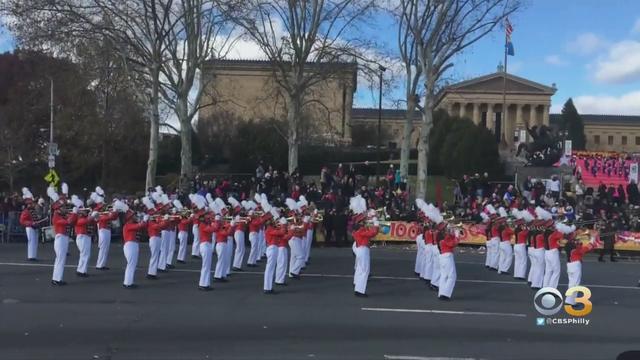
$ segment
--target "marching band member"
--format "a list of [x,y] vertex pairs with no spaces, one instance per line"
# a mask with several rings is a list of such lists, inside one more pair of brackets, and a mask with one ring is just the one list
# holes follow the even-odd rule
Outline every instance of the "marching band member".
[[[529,261],[531,265],[529,269],[527,280],[528,283],[531,287],[534,271],[534,266],[536,250],[536,239],[538,232],[537,225],[536,227],[537,222],[536,220],[532,220],[527,227],[528,232],[527,237],[527,254]],[[522,215],[526,212],[530,214],[526,209],[522,211]]]
[[[415,261],[414,272],[417,277],[422,278],[422,274],[424,273],[425,252],[425,248],[424,233],[421,233],[416,236],[416,259]],[[423,208],[424,200],[416,198],[417,215],[420,221],[424,223],[421,208]]]
[[557,288],[559,281],[561,269],[559,251],[560,241],[564,238],[565,234],[569,234],[575,231],[575,226],[570,226],[560,223],[555,223],[555,231],[549,228],[548,233],[550,233],[545,240],[545,272],[543,284],[544,287],[550,287]]
[[542,289],[545,269],[545,243],[544,224],[546,220],[539,220],[536,224],[536,229],[533,240],[534,246],[533,250],[529,249],[532,253],[531,272],[531,288],[535,290]]
[[[94,211],[90,214],[84,213],[80,214],[75,224],[76,242],[79,252],[79,258],[77,268],[76,275],[80,277],[88,277],[87,269],[91,253],[91,237],[88,235],[87,228],[90,224],[95,223],[98,218],[98,213]],[[72,197],[72,202],[77,208],[81,208],[83,205],[82,201],[77,198],[75,194]]]
[[378,228],[379,224],[376,218],[372,223],[373,227],[363,226],[362,221],[354,224],[354,231],[352,234],[356,246],[355,253],[356,257],[355,260],[354,285],[354,294],[358,297],[367,297],[366,290],[370,269],[370,252],[369,245],[370,239],[376,236],[378,232]]
[[[499,257],[498,274],[508,274],[512,264],[513,260],[513,249],[511,243],[511,237],[515,234],[512,228],[506,224],[505,224],[500,232]],[[501,218],[506,219],[508,215],[503,207],[500,207],[498,210]]]
[[514,252],[514,278],[517,279],[525,280],[527,265],[527,240],[529,232],[524,223],[530,221],[534,218],[527,212],[522,212],[513,208],[512,212],[516,218],[515,225],[515,234],[516,242],[513,248]]
[[289,231],[287,235],[289,247],[291,251],[289,265],[289,277],[291,278],[300,279],[300,271],[304,265],[304,254],[302,246],[302,238],[304,235],[304,225],[298,225],[298,216],[297,211],[299,210],[297,202],[290,198],[288,198],[284,201],[289,209],[290,216],[293,217],[293,222],[289,226]]
[[125,221],[123,228],[123,252],[127,263],[124,274],[123,287],[131,289],[137,287],[134,282],[135,272],[138,260],[139,248],[138,234],[147,227],[146,223],[149,219],[149,215],[144,215],[142,222],[138,222],[138,218],[132,210],[125,209],[127,210],[124,215]]
[[[266,256],[266,244],[265,231],[265,227],[263,226],[259,234],[260,234],[260,249],[258,262]],[[262,193],[261,195],[256,194],[256,199],[258,199],[260,204],[264,205],[269,203],[266,194]]]
[[433,249],[433,233],[430,221],[426,217],[423,230],[423,265],[421,273],[421,277],[430,287],[433,271],[433,264],[432,259]]
[[252,208],[249,212],[249,216],[251,217],[251,221],[249,223],[249,241],[251,245],[249,256],[247,262],[247,267],[256,267],[259,254],[259,235],[261,227],[263,226],[266,220],[265,216],[255,216],[254,208],[252,204]]
[[[285,232],[285,234],[278,237],[278,241],[277,245],[278,249],[278,255],[276,261],[276,273],[275,284],[281,286],[286,286],[286,277],[289,260],[288,258],[289,256],[287,247],[289,238],[288,237],[288,232]],[[287,230],[287,220],[283,215],[280,219],[280,226]],[[271,212],[272,212],[274,218],[278,218],[279,214],[275,208],[272,208]]]
[[[277,220],[273,217],[268,223],[265,232],[267,244],[267,261],[265,266],[263,290],[265,294],[274,294],[273,284],[276,273],[277,260],[279,251],[278,245],[281,240],[286,234],[286,226],[287,222],[285,218],[281,218]],[[284,282],[279,285],[285,285]]]
[[161,219],[161,212],[156,213],[155,207],[149,198],[145,197],[142,200],[147,209],[151,219],[147,223],[147,231],[149,238],[150,255],[147,275],[146,277],[153,280],[157,279],[158,265],[159,267],[162,241],[161,236],[162,232],[168,225],[167,219]]
[[191,206],[193,211],[197,211],[193,219],[192,232],[193,236],[193,240],[191,254],[191,258],[198,258],[200,253],[199,246],[199,219],[204,215],[205,209],[199,209],[194,201],[196,194],[190,194],[189,198],[191,202]]
[[[584,255],[599,246],[602,242],[598,239],[597,239],[592,235],[589,243],[586,245],[579,241],[575,236],[565,244],[569,249],[569,261],[567,264],[568,286],[570,288],[580,285],[582,273],[582,260]],[[575,305],[576,294],[574,293],[565,299],[565,303],[571,305]]]
[[485,266],[492,270],[498,270],[498,264],[499,260],[498,256],[498,252],[500,240],[500,233],[499,224],[500,220],[497,216],[497,213],[493,205],[489,204],[485,206],[485,211],[489,213],[490,220],[487,228],[486,257]]
[[[56,255],[53,269],[52,284],[58,286],[67,284],[63,281],[64,269],[67,255],[69,240],[68,232],[67,228],[75,224],[77,209],[73,209],[72,214],[67,215],[67,210],[64,208],[66,196],[57,194],[54,188],[50,186],[47,190],[48,195],[52,201],[52,209],[54,212],[52,222],[55,231],[54,250]],[[64,182],[62,186],[66,186]]]
[[211,285],[211,269],[213,250],[212,241],[214,233],[218,230],[219,224],[217,219],[212,223],[208,223],[205,215],[201,213],[199,220],[199,236],[200,240],[199,244],[200,250],[200,256],[202,260],[199,282],[198,288],[203,291],[207,291],[212,290]]
[[227,248],[229,245],[229,236],[233,233],[234,229],[233,230],[234,220],[229,223],[222,221],[221,215],[216,215],[217,228],[215,233],[216,243],[216,248],[217,260],[215,269],[214,280],[221,282],[227,282],[227,262],[229,261]]
[[189,216],[183,215],[180,220],[178,224],[178,234],[179,246],[177,258],[177,262],[182,264],[186,264],[186,259],[188,240],[188,233],[190,225],[192,224],[194,215]]
[[[177,233],[177,227],[181,217],[177,215],[171,215],[171,223],[168,229],[168,241],[166,257],[166,268],[171,269],[175,267],[173,264],[173,260],[175,253],[176,249]],[[172,213],[175,214],[175,209],[176,208],[172,209]]]
[[454,229],[452,228],[448,228],[443,240],[441,240],[439,244],[441,253],[439,258],[440,268],[440,283],[438,295],[440,300],[450,300],[454,289],[457,277],[455,262],[453,253],[455,248],[458,244],[458,238]]
[[37,219],[34,200],[32,193],[25,186],[22,190],[25,207],[20,215],[19,222],[25,229],[27,240],[27,261],[37,261],[38,237],[37,224],[44,219]]
[[245,223],[241,221],[241,215],[243,207],[235,198],[229,196],[228,201],[232,208],[233,213],[235,216],[235,221],[236,225],[235,230],[233,234],[233,238],[235,245],[235,251],[233,259],[232,270],[240,272],[242,271],[242,262],[244,261],[245,249]]
[[[313,224],[311,215],[308,210],[308,203],[306,199],[303,195],[300,195],[297,203],[297,207],[298,211],[303,218],[303,226],[301,240],[302,267],[302,269],[306,268],[306,264],[307,264],[310,253],[311,244],[313,235]],[[305,217],[307,221],[305,223]]]
[[[118,219],[118,213],[114,211],[100,213],[97,220],[98,234],[98,255],[96,265],[96,270],[109,270],[107,263],[111,240],[111,222]],[[95,193],[92,193],[90,198],[92,199],[95,205],[95,211],[101,212],[104,204],[104,191],[98,186]]]

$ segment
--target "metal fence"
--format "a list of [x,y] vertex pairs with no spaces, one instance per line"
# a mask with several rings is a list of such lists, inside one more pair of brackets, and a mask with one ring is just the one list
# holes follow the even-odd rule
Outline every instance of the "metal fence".
[[19,222],[19,212],[9,212],[6,214],[0,214],[0,242],[18,241],[25,240],[26,236],[24,229]]

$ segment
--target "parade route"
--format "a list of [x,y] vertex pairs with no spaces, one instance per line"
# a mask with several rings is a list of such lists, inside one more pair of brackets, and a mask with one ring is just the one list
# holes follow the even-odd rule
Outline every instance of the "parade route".
[[[233,274],[228,283],[213,283],[214,291],[198,292],[199,261],[190,258],[153,282],[144,278],[149,252],[147,244],[141,244],[140,258],[135,278],[139,288],[132,290],[121,288],[124,260],[120,244],[112,244],[108,272],[93,269],[97,250],[94,243],[89,278],[75,277],[78,250],[72,243],[65,271],[66,287],[53,287],[50,283],[53,259],[52,244],[39,245],[39,263],[26,262],[24,244],[1,244],[0,252],[0,359],[7,359],[285,359],[522,359],[612,359],[625,350],[640,350],[637,330],[640,318],[637,307],[640,302],[640,263],[634,260],[599,264],[592,255],[585,260],[582,283],[591,288],[593,307],[589,325],[536,325],[537,313],[533,306],[534,291],[512,277],[488,271],[483,266],[484,257],[467,248],[456,254],[458,279],[452,302],[440,301],[424,282],[413,276],[415,253],[404,247],[372,248],[372,275],[367,288],[368,298],[354,298],[352,282],[353,260],[350,248],[313,248],[309,265],[300,280],[289,280],[287,287],[276,287],[277,295],[262,294],[262,265],[249,271]],[[564,253],[560,291],[566,290]],[[561,311],[555,317],[570,317]]]

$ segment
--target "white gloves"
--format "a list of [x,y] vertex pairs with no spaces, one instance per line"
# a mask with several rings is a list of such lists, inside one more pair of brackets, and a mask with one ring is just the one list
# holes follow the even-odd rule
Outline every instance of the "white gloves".
[[78,207],[76,207],[74,206],[72,210],[73,215],[74,214],[77,214],[78,212]]
[[143,222],[148,222],[150,217],[148,216],[150,215],[145,214],[143,217]]

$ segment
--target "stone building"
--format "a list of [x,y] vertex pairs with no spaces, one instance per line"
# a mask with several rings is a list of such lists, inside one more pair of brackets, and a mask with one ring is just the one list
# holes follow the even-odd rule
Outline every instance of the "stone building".
[[[590,151],[611,151],[634,152],[640,152],[640,116],[608,115],[580,114],[584,124],[586,143],[586,149]],[[559,127],[561,120],[561,114],[550,114],[550,122],[553,127]]]
[[[212,104],[203,108],[199,114],[199,121],[219,121],[221,117],[231,117],[242,120],[286,119],[287,105],[282,89],[276,80],[276,74],[269,61],[255,60],[215,60],[208,63],[203,72],[203,83],[207,85],[201,104]],[[312,86],[306,96],[303,111],[305,118],[302,134],[305,141],[325,143],[349,143],[350,137],[351,110],[356,87],[357,63],[332,63],[330,64],[307,64],[309,71],[319,71],[329,75]]]

